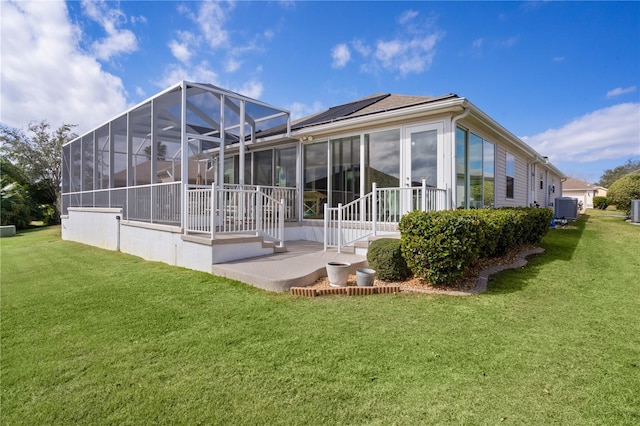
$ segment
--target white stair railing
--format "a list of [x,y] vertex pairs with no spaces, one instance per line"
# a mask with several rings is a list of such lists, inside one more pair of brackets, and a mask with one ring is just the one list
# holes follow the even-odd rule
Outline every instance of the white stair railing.
[[215,239],[217,234],[250,233],[270,239],[282,246],[284,242],[284,224],[286,209],[286,201],[283,197],[279,200],[264,193],[261,187],[253,187],[249,188],[236,186],[219,188],[214,185],[210,186],[186,185],[185,190],[185,204],[184,209],[186,216],[184,233],[209,234],[211,239]]
[[395,188],[378,188],[375,182],[372,186],[372,192],[345,205],[340,204],[336,207],[329,207],[325,203],[324,220],[324,249],[336,247],[339,253],[344,246],[351,245],[356,241],[375,235],[379,232],[395,232],[401,217],[408,212],[417,210],[426,211],[443,210],[447,209],[446,201],[447,191],[443,189],[431,188],[427,187],[424,179],[419,187]]

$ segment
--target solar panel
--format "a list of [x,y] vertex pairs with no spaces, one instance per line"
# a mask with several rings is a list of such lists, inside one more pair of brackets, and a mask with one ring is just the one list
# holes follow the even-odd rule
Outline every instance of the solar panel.
[[303,128],[307,126],[321,123],[334,121],[334,120],[348,116],[377,102],[391,95],[389,94],[380,95],[368,98],[329,108],[327,111],[314,116],[295,125],[295,129]]

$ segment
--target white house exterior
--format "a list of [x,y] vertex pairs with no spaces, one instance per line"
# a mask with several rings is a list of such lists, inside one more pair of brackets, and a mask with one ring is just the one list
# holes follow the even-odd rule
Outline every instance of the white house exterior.
[[466,99],[453,94],[437,97],[376,94],[291,122],[286,110],[209,85],[183,81],[63,146],[63,238],[138,255],[150,259],[209,272],[214,263],[266,254],[286,247],[286,240],[307,240],[324,242],[326,248],[341,248],[373,234],[392,232],[403,213],[413,210],[523,206],[553,207],[555,198],[561,195],[564,175],[546,159]]
[[564,183],[562,189],[562,193],[563,197],[568,197],[578,199],[578,205],[581,206],[580,213],[584,213],[586,209],[592,209],[594,206],[593,201],[596,196],[607,196],[607,189],[603,187],[591,184],[581,180],[569,177],[568,177]]

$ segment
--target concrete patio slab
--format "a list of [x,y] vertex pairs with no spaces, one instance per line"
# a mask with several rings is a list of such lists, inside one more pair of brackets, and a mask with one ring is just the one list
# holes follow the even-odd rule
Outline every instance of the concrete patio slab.
[[212,274],[238,280],[265,290],[280,292],[288,291],[292,287],[304,287],[312,284],[320,278],[326,275],[326,263],[334,261],[347,262],[351,263],[350,273],[355,274],[356,269],[368,266],[365,256],[348,253],[338,253],[334,250],[324,252],[322,243],[306,241],[289,241],[285,243],[287,251],[271,255],[212,265]]

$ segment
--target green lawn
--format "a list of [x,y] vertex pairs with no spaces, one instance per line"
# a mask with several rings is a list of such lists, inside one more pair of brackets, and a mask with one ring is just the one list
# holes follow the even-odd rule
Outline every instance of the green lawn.
[[640,424],[640,229],[617,218],[591,214],[578,221],[576,229],[550,231],[543,243],[547,253],[532,259],[526,268],[504,272],[490,281],[488,293],[471,297],[420,295],[303,298],[264,292],[233,281],[60,240],[58,227],[35,230],[1,241],[1,424],[380,424]]

